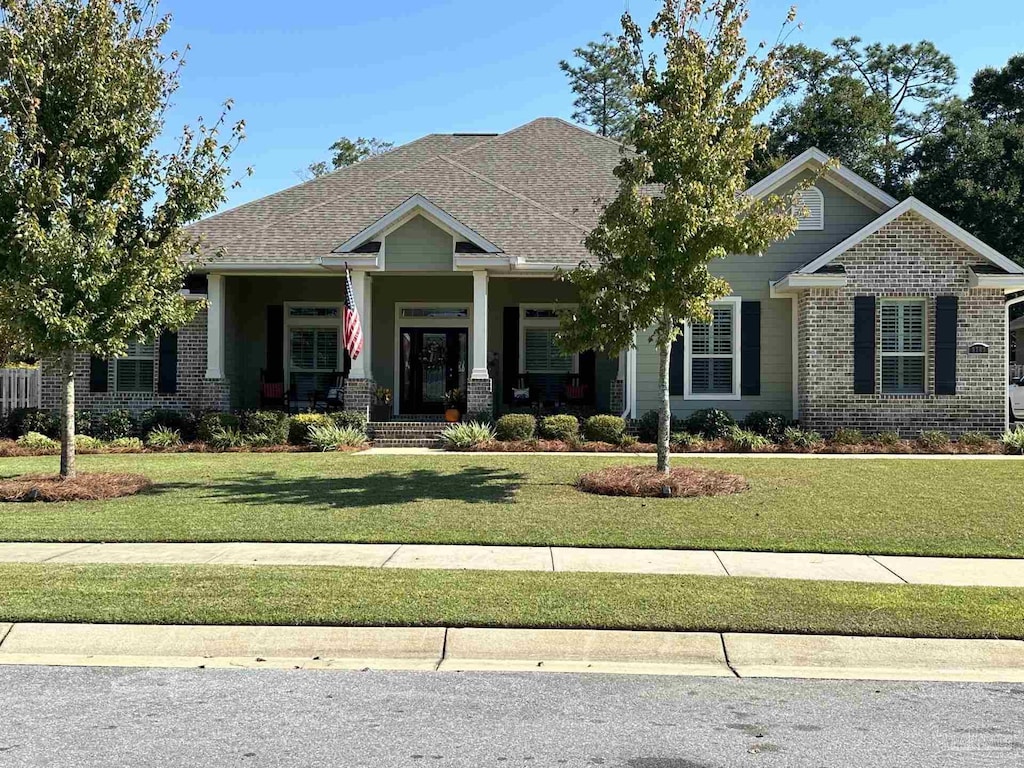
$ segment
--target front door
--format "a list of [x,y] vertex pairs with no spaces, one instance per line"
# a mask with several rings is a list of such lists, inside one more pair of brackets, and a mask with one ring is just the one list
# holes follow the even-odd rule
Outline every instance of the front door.
[[445,393],[457,388],[465,395],[467,376],[468,346],[468,328],[401,328],[400,333],[401,358],[400,363],[400,414],[431,414],[443,412]]

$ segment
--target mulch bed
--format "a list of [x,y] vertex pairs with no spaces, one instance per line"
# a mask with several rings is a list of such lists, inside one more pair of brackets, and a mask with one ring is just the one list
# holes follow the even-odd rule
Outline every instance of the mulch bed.
[[58,475],[31,474],[0,480],[0,502],[37,502],[90,501],[116,498],[134,495],[152,487],[152,482],[143,475],[127,473],[84,473],[71,480],[61,480]]
[[604,495],[647,497],[689,497],[725,495],[739,493],[750,489],[747,480],[741,476],[718,471],[689,467],[671,468],[667,476],[651,466],[613,466],[586,473],[577,482],[577,488],[585,492]]

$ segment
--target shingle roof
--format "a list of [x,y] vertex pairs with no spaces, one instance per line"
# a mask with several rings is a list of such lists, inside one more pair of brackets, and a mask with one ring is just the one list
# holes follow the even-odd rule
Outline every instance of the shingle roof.
[[601,204],[615,195],[617,183],[612,172],[620,157],[621,145],[556,118],[541,118],[506,133],[494,135],[433,134],[332,173],[216,215],[193,225],[190,230],[203,236],[204,249],[223,251],[225,260],[234,263],[309,262],[330,252],[415,194],[423,196],[497,246],[510,257],[536,262],[574,264],[588,255],[581,241],[597,220]]

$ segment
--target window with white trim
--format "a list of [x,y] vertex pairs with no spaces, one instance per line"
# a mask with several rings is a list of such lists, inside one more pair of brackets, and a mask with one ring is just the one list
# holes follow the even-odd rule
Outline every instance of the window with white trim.
[[313,391],[323,391],[332,385],[336,374],[339,370],[339,328],[332,326],[296,326],[289,329],[289,369],[291,377],[291,385],[299,399],[307,398]]
[[151,342],[136,341],[128,344],[126,354],[114,360],[114,379],[116,392],[154,392],[155,344]]
[[798,218],[797,231],[812,230],[824,230],[824,198],[820,189],[813,185],[801,192],[795,207],[795,212]]
[[921,394],[925,392],[926,376],[926,309],[925,300],[883,300],[880,305],[881,369],[881,393],[904,394]]
[[686,330],[686,376],[685,397],[692,399],[737,399],[739,395],[740,376],[739,371],[739,339],[740,327],[739,316],[740,300],[736,299],[714,304],[712,308],[712,320],[708,323],[689,323]]
[[528,374],[530,385],[542,399],[558,399],[563,389],[568,375],[578,371],[578,355],[564,352],[557,343],[556,336],[559,329],[559,314],[565,308],[539,307],[521,307],[520,313],[521,333],[521,372]]

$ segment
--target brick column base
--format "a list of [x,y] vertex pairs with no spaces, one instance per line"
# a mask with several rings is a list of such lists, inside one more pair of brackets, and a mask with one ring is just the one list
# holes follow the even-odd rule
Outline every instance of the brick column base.
[[373,401],[376,388],[375,382],[371,379],[349,379],[345,381],[344,402],[345,411],[354,411],[361,412],[369,419],[370,407]]
[[231,407],[230,386],[228,379],[206,379],[201,383],[199,396],[201,410],[222,411],[230,411]]
[[467,385],[467,416],[471,419],[475,419],[482,413],[489,417],[493,416],[493,402],[492,381],[489,377],[485,379],[470,379]]
[[611,382],[610,391],[610,398],[609,409],[613,415],[620,415],[625,409],[625,382],[621,379],[616,379]]

